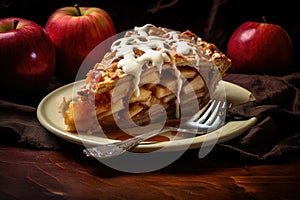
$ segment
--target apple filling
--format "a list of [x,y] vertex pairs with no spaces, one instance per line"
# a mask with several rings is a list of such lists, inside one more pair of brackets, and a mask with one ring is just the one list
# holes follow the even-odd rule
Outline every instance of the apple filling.
[[[99,127],[107,129],[116,129],[121,123],[123,127],[127,125],[129,126],[133,123],[139,125],[146,125],[160,119],[161,108],[165,110],[167,115],[167,121],[179,121],[183,117],[182,113],[182,109],[189,115],[194,114],[210,100],[210,93],[215,87],[218,81],[216,73],[223,75],[232,62],[212,44],[205,42],[192,33],[188,31],[182,33],[148,24],[142,27],[137,27],[133,30],[126,33],[124,37],[114,42],[111,47],[111,51],[107,53],[101,62],[96,64],[93,69],[88,72],[84,85],[78,92],[78,98],[70,102],[69,107],[65,114],[65,122],[68,131],[73,132],[80,131],[95,132],[99,131]],[[157,110],[153,109],[155,105],[160,105]],[[150,109],[152,114],[150,119]]]

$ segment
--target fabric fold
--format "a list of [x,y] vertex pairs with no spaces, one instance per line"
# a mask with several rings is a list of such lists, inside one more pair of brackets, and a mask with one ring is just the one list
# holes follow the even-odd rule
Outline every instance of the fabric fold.
[[0,100],[0,128],[1,134],[5,136],[1,140],[14,140],[18,143],[27,144],[33,147],[39,148],[52,149],[61,149],[61,144],[60,140],[51,134],[43,127],[41,125],[37,119],[36,114],[36,108],[33,107]]
[[232,157],[232,155],[237,155],[240,159],[256,161],[262,162],[281,159],[299,153],[300,149],[300,126],[299,85],[295,85],[298,81],[300,77],[300,73],[295,73],[282,77],[278,77],[262,75],[252,75],[228,74],[224,79],[239,85],[251,91],[256,98],[256,101],[248,102],[235,106],[228,110],[228,117],[238,116],[247,117],[255,116],[258,120],[256,124],[248,131],[239,137],[225,143],[218,145],[218,150],[221,155],[228,155],[228,157]]

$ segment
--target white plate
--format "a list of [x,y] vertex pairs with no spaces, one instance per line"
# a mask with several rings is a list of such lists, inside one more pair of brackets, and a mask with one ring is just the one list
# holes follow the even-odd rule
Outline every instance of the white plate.
[[[38,119],[43,126],[52,133],[63,139],[74,143],[88,145],[93,145],[104,144],[119,141],[118,139],[112,139],[91,135],[86,135],[67,132],[62,113],[58,112],[60,106],[65,98],[66,101],[70,101],[73,93],[73,86],[75,89],[82,87],[83,81],[78,82],[69,84],[61,87],[48,94],[40,103],[37,109],[37,115]],[[201,146],[217,140],[218,143],[224,142],[239,136],[250,128],[256,123],[257,119],[253,117],[246,120],[229,122],[219,129],[208,134],[190,138],[188,137],[176,138],[176,140],[172,140],[172,136],[174,139],[174,134],[170,133],[166,133],[160,137],[157,141],[143,143],[134,148],[133,151],[138,152],[150,152],[160,148],[166,149],[166,151],[173,151],[185,149],[188,143],[190,149],[202,147]],[[227,100],[235,105],[238,104],[250,101],[255,100],[254,96],[247,90],[235,84],[229,82],[223,81]],[[168,141],[160,140],[161,138],[170,140]],[[168,146],[168,148],[162,148]]]

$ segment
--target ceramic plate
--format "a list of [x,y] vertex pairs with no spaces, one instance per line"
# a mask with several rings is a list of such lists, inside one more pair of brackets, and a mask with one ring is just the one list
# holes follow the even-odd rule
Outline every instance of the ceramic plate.
[[[88,145],[96,145],[110,143],[125,139],[123,133],[111,133],[111,138],[101,137],[93,135],[83,134],[79,134],[67,132],[62,113],[60,112],[62,103],[65,99],[66,102],[70,101],[73,93],[73,89],[79,88],[83,85],[83,81],[79,81],[61,87],[48,94],[40,103],[37,110],[37,115],[38,119],[43,126],[52,133],[63,139],[74,143]],[[168,132],[153,138],[146,142],[142,143],[132,150],[136,152],[147,152],[159,149],[164,149],[167,151],[179,150],[189,148],[191,149],[196,148],[203,147],[203,145],[208,145],[214,142],[221,143],[232,139],[242,134],[254,125],[257,119],[254,117],[246,120],[232,121],[227,123],[219,129],[208,134],[191,137],[184,134],[180,135],[172,132]],[[255,100],[254,96],[247,90],[235,84],[229,82],[223,81],[227,100],[235,105],[250,101]]]

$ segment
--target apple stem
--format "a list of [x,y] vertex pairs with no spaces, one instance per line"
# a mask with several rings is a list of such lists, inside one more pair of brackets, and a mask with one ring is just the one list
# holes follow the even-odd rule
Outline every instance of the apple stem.
[[13,22],[13,26],[14,30],[15,30],[19,22],[18,20],[14,20]]
[[77,11],[79,16],[82,16],[80,9],[78,4],[75,4],[74,7],[75,7]]
[[264,23],[267,23],[266,17],[264,16],[262,16],[262,19]]

